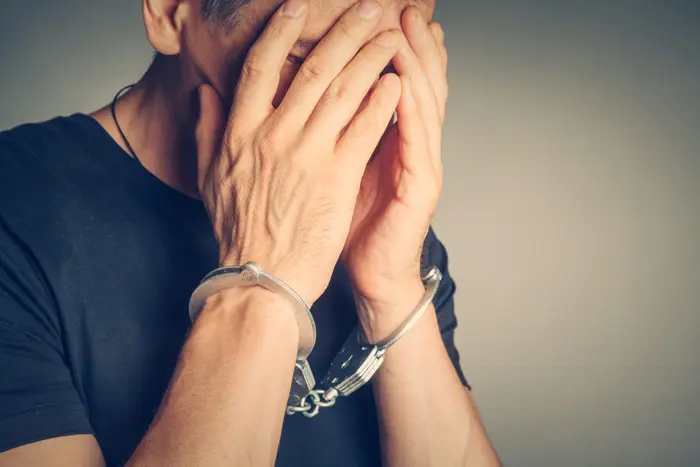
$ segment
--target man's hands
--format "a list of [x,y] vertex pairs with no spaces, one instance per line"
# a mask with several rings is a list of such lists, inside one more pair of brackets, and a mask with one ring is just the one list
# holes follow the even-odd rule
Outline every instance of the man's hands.
[[388,129],[368,166],[364,175],[343,257],[354,284],[361,324],[370,343],[384,338],[401,324],[419,301],[423,291],[420,281],[420,257],[423,243],[441,191],[442,181],[441,142],[447,95],[446,67],[447,59],[443,32],[437,23],[428,24],[417,8],[408,8],[402,16],[402,28],[404,32],[394,64],[402,83],[402,94],[397,111],[398,123]]
[[397,53],[401,37],[398,31],[386,31],[367,43],[381,16],[381,6],[372,0],[366,0],[350,8],[305,61],[281,104],[275,109],[272,104],[283,63],[304,26],[307,7],[304,0],[290,0],[275,13],[262,35],[249,52],[238,84],[228,123],[217,93],[209,86],[200,87],[200,119],[197,126],[198,184],[220,247],[220,264],[225,265],[256,261],[267,271],[284,280],[310,305],[319,297],[326,287],[347,238],[361,182],[367,163],[384,132],[399,101],[402,86],[396,74],[388,74],[379,81],[366,105],[360,106],[381,72]]
[[[360,300],[368,305],[360,309],[401,308],[404,316],[414,304],[403,303],[422,292],[419,273],[421,248],[442,187],[441,140],[447,90],[444,39],[439,25],[428,24],[417,8],[409,8],[402,14],[402,31],[385,31],[369,41],[381,18],[380,4],[366,0],[350,8],[307,58],[277,109],[272,104],[284,60],[304,27],[307,7],[304,0],[290,0],[274,14],[263,34],[250,51],[243,68],[228,121],[216,92],[208,85],[200,88],[201,115],[197,129],[199,186],[219,243],[221,265],[257,261],[268,271],[289,283],[310,305],[322,294],[341,252]],[[398,75],[388,73],[376,84],[377,78],[391,61]],[[397,110],[398,124],[386,129],[393,110]],[[359,313],[364,325],[373,321]]]

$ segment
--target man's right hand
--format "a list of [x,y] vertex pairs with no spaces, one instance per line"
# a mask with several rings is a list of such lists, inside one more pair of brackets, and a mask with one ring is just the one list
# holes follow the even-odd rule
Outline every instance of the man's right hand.
[[290,0],[274,14],[262,35],[249,51],[236,90],[228,120],[218,94],[208,84],[200,87],[200,118],[197,126],[198,186],[219,243],[221,265],[237,265],[254,260],[266,271],[285,281],[311,306],[326,288],[347,236],[361,180],[367,163],[383,134],[399,101],[401,90],[400,79],[394,74],[384,75],[371,93],[369,100],[362,104],[381,72],[397,53],[399,31],[385,31],[368,42],[381,17],[381,6],[373,0],[364,0],[349,9],[304,62],[281,104],[275,109],[272,104],[279,82],[280,70],[305,24],[308,7],[305,0]]

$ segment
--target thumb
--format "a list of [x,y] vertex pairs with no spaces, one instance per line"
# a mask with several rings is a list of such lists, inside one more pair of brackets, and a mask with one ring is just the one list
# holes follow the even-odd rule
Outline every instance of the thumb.
[[197,123],[195,132],[197,155],[198,185],[201,191],[205,177],[214,158],[219,154],[222,137],[226,123],[223,104],[217,92],[209,85],[205,84],[198,87],[199,103],[199,117]]

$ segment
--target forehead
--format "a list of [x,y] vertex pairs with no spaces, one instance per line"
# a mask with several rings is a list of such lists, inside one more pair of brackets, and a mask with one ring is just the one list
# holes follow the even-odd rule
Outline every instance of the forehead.
[[[301,51],[309,51],[331,28],[342,15],[359,0],[309,0],[309,11],[306,25],[295,48]],[[417,7],[423,14],[427,22],[431,21],[434,13],[436,0],[376,0],[383,8],[382,20],[374,32],[374,36],[383,31],[401,27],[400,19],[402,11],[407,7],[412,5]],[[262,18],[267,17],[282,3],[278,0],[250,4],[256,12],[249,17],[256,23],[254,28],[261,32],[265,22]]]
[[[358,0],[309,0],[309,17],[302,37],[312,40],[318,40],[325,34],[340,17],[346,11],[355,4]],[[400,19],[402,11],[407,7],[413,5],[420,9],[428,22],[432,19],[436,0],[376,0],[383,7],[383,15],[382,20],[377,29],[376,33],[393,28],[400,28]]]
[[[345,11],[358,2],[358,0],[310,0],[309,3],[311,16],[318,15],[329,17],[334,20],[338,18]],[[428,11],[432,12],[436,0],[375,0],[383,7],[385,14],[394,12],[399,12],[409,6],[413,5]]]

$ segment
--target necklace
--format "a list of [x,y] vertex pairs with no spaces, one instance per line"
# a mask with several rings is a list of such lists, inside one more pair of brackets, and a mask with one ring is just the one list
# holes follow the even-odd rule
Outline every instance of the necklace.
[[142,165],[140,160],[137,156],[133,148],[128,140],[125,135],[120,125],[116,116],[116,104],[121,95],[130,89],[134,86],[134,84],[130,84],[118,91],[113,100],[111,104],[111,113],[115,124],[122,138],[130,152],[130,155],[141,165]]

